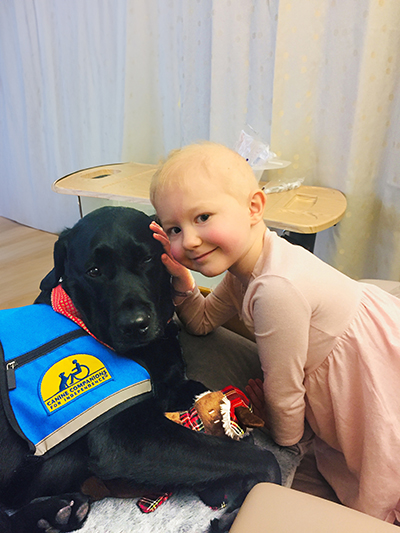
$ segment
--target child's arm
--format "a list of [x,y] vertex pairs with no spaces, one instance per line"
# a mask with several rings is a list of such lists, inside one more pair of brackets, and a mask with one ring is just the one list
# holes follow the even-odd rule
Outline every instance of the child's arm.
[[[307,364],[311,315],[311,308],[301,293],[290,281],[279,276],[269,276],[256,280],[253,285],[254,297],[251,304],[257,346],[264,377],[263,388],[268,421],[272,436],[280,446],[291,446],[300,441],[304,432],[305,407],[305,368]],[[252,400],[257,403],[257,399],[248,397]]]

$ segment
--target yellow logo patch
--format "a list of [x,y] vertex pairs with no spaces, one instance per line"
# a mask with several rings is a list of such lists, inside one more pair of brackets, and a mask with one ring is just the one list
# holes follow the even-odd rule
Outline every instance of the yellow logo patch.
[[75,398],[113,378],[100,359],[94,356],[87,354],[76,354],[67,357],[59,361],[47,370],[42,379],[40,386],[40,395],[47,412],[51,413],[64,406]]

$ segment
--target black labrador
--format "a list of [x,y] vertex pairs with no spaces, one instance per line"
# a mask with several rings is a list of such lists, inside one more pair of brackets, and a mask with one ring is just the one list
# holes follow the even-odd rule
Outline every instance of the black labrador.
[[[187,429],[165,418],[163,412],[190,408],[195,395],[205,390],[200,383],[186,379],[176,326],[172,320],[174,309],[171,294],[170,278],[161,261],[162,247],[153,237],[149,226],[151,218],[135,209],[120,207],[104,207],[85,216],[72,228],[61,233],[54,250],[54,268],[41,282],[41,292],[35,303],[50,305],[51,290],[60,283],[71,299],[90,331],[101,341],[112,347],[116,352],[137,361],[147,368],[151,377],[154,395],[116,414],[49,458],[33,456],[28,450],[26,442],[12,429],[6,418],[4,410],[0,408],[0,528],[2,532],[29,533],[72,531],[81,528],[89,511],[89,501],[79,492],[83,481],[93,475],[103,480],[122,479],[136,487],[165,491],[185,487],[195,490],[207,504],[214,506],[227,501],[227,513],[240,505],[249,490],[258,482],[281,482],[279,466],[273,454],[248,443],[213,437]],[[18,509],[13,515],[3,509]]]

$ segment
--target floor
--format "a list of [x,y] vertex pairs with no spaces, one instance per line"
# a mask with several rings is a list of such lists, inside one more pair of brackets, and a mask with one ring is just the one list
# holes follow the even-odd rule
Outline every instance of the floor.
[[57,239],[55,235],[24,226],[0,216],[0,310],[31,304],[39,293],[39,285],[42,278],[51,270],[53,263],[52,255],[54,243]]

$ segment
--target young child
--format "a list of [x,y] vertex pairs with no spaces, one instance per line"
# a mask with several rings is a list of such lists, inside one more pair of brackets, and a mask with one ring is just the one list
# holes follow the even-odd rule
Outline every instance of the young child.
[[[255,335],[264,378],[263,384],[251,381],[246,390],[254,404],[261,410],[276,442],[283,446],[293,445],[303,437],[305,418],[315,433],[315,450],[318,467],[344,504],[392,523],[400,519],[400,316],[400,300],[373,286],[352,280],[301,247],[290,244],[266,228],[263,219],[265,200],[249,165],[241,156],[221,145],[206,143],[188,146],[172,153],[154,177],[151,187],[151,199],[163,228],[152,222],[153,236],[164,245],[163,261],[172,276],[177,313],[190,333],[204,335],[237,313]],[[209,276],[215,276],[227,271],[223,279],[213,292],[205,298],[198,289],[188,268]]]

